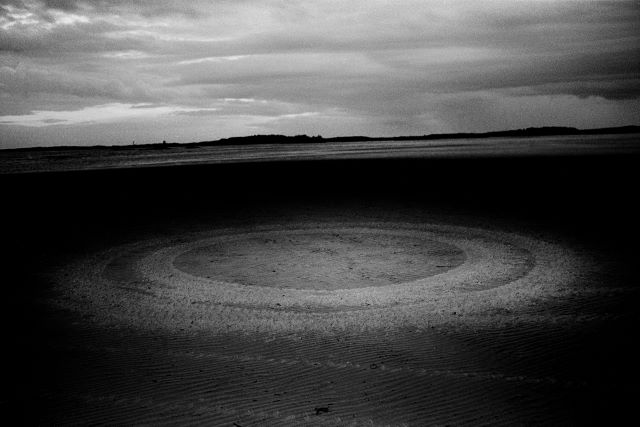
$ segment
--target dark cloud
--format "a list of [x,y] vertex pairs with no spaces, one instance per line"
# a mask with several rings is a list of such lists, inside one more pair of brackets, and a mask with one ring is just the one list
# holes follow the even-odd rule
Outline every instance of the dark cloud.
[[[42,0],[43,9],[50,10],[59,10],[72,12],[84,10],[91,10],[98,13],[119,13],[138,14],[144,17],[150,17],[182,15],[188,17],[196,17],[203,14],[204,11],[201,6],[206,3],[201,0],[192,1],[156,0],[138,0],[134,1],[126,0]],[[208,2],[215,5],[215,2]]]
[[44,0],[43,3],[46,8],[59,9],[68,11],[77,9],[79,1],[73,0]]

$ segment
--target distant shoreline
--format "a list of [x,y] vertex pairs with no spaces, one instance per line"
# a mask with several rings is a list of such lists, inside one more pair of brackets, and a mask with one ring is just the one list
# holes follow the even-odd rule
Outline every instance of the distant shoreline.
[[375,141],[400,141],[423,140],[462,139],[475,139],[505,137],[533,137],[556,136],[587,135],[622,134],[640,133],[640,126],[629,125],[628,126],[586,129],[579,129],[571,127],[528,127],[530,128],[478,133],[451,133],[388,137],[345,136],[325,138],[319,135],[315,136],[301,135],[291,136],[275,134],[224,138],[216,140],[185,143],[169,142],[145,144],[76,146],[70,145],[43,147],[39,146],[18,148],[0,149],[0,151],[37,151],[60,150],[85,150],[104,149],[117,150],[144,149],[189,148],[216,146],[275,144],[289,144],[312,143]]

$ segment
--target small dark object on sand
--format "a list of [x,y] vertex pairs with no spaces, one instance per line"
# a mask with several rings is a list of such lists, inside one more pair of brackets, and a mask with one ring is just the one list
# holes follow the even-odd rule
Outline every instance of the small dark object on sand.
[[320,413],[327,413],[329,412],[329,408],[327,407],[316,407],[318,408],[314,408],[316,415],[320,415]]

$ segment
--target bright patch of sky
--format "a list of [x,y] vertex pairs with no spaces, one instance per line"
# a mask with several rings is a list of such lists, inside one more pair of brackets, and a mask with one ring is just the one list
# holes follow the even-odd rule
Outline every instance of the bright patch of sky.
[[69,125],[126,121],[146,119],[159,119],[163,116],[174,114],[195,113],[208,113],[218,110],[214,108],[201,109],[171,106],[158,106],[146,103],[136,104],[113,103],[109,104],[93,106],[71,111],[44,111],[34,110],[30,114],[0,117],[0,124],[17,125],[39,127],[53,125]]

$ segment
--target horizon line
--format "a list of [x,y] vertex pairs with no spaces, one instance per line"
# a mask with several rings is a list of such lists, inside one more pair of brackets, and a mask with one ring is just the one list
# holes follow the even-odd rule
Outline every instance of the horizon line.
[[401,140],[458,139],[473,138],[510,137],[530,137],[574,135],[587,134],[605,134],[610,132],[619,134],[632,133],[640,133],[640,125],[624,125],[620,126],[581,129],[567,126],[552,126],[532,127],[481,132],[466,132],[436,133],[417,135],[400,135],[387,137],[359,135],[347,135],[332,137],[324,137],[319,134],[315,136],[304,134],[289,135],[285,134],[258,134],[228,137],[211,140],[184,142],[169,142],[165,141],[154,143],[134,144],[92,145],[71,145],[37,146],[6,148],[0,148],[0,151],[29,151],[63,149],[78,149],[82,150],[104,148],[113,148],[170,147],[200,146],[235,145],[227,142],[231,141],[248,140],[259,138],[284,139],[293,139],[328,142],[388,141]]

